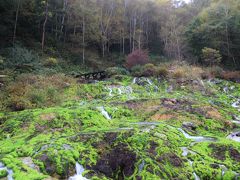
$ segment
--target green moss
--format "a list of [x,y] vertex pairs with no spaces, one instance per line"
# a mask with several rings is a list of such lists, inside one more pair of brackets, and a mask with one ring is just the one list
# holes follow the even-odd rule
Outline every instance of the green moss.
[[[240,115],[238,111],[230,105],[235,101],[229,97],[222,90],[226,82],[219,85],[209,85],[205,82],[207,93],[199,89],[193,89],[191,83],[182,88],[175,82],[159,82],[155,79],[151,79],[158,89],[154,87],[140,86],[132,83],[132,77],[128,76],[114,77],[108,81],[94,84],[76,84],[64,90],[64,103],[57,106],[16,112],[0,113],[0,160],[9,168],[13,169],[15,179],[19,180],[24,176],[26,180],[35,179],[43,179],[48,177],[47,162],[40,157],[46,156],[54,169],[54,175],[65,179],[69,171],[74,172],[76,160],[85,167],[93,167],[105,152],[110,152],[116,145],[123,143],[128,146],[128,149],[135,153],[137,158],[133,175],[124,179],[137,179],[138,175],[144,179],[193,179],[193,172],[195,172],[203,179],[215,178],[220,179],[232,179],[235,172],[240,172],[240,167],[238,159],[234,158],[230,151],[232,149],[240,151],[239,143],[224,138],[233,130],[233,126],[226,126],[232,118],[232,115]],[[181,127],[184,122],[191,122],[195,124],[197,130],[187,130],[193,136],[207,136],[216,138],[216,142],[203,142],[192,144],[191,140],[185,138],[177,128]],[[117,89],[113,91],[113,96],[109,96],[108,85],[132,86],[133,94],[118,94]],[[155,120],[160,124],[141,125],[136,122],[149,122],[153,121],[151,117],[156,114],[168,114],[174,117],[170,119]],[[217,110],[223,118],[207,118],[205,112],[200,112],[201,108],[209,106]],[[96,172],[90,168],[83,173],[92,179],[111,179],[101,173]],[[25,165],[21,162],[21,157],[31,157],[34,163],[40,168],[40,172]],[[162,98],[186,100],[172,106],[165,106],[162,102]],[[220,153],[226,158],[218,159],[214,146],[227,148]],[[96,107],[103,107],[113,119],[107,120]],[[188,147],[194,154],[183,157],[181,147]],[[221,169],[213,165],[222,164],[228,168],[223,177]],[[239,95],[240,86],[233,83],[236,88],[231,94],[237,96]],[[176,87],[169,94],[166,90],[172,84]],[[179,166],[174,165],[174,157],[181,162]],[[144,166],[140,172],[139,167],[144,160]],[[189,158],[193,161],[193,167],[188,163]],[[50,89],[48,93],[54,95],[54,89]],[[113,178],[118,179],[117,174]]]
[[0,178],[6,177],[8,174],[7,170],[0,170]]

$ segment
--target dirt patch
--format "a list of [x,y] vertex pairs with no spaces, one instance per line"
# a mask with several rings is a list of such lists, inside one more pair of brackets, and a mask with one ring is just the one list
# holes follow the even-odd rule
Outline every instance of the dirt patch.
[[206,112],[206,116],[207,118],[216,119],[222,119],[222,116],[218,110],[210,106],[206,106],[201,108],[202,110],[202,111]]
[[169,114],[156,114],[152,116],[151,119],[155,121],[164,121],[167,120],[165,121],[170,120],[173,118],[174,118],[174,116]]
[[174,110],[183,110],[188,111],[192,110],[192,105],[193,103],[186,100],[171,99],[165,98],[161,100],[162,102],[162,106],[163,106],[169,109]]
[[43,162],[43,163],[45,167],[46,172],[50,175],[51,175],[55,174],[56,170],[56,168],[54,162],[47,156],[49,155],[44,154],[42,155],[38,158],[38,159]]
[[156,149],[159,145],[157,145],[159,144],[153,141],[150,142],[150,147],[148,151],[150,155],[151,156],[156,157],[157,154]]
[[44,121],[51,121],[55,119],[56,118],[56,114],[54,113],[50,113],[46,114],[42,114],[40,115],[40,119]]
[[151,113],[151,112],[159,110],[160,106],[160,100],[142,100],[136,101],[138,100],[131,100],[133,101],[128,101],[123,104],[121,105],[123,105],[129,109],[134,110],[141,111],[147,113]]
[[212,149],[212,156],[217,159],[220,160],[224,161],[226,158],[226,152],[228,149],[228,147],[223,145],[210,144],[209,147],[210,148]]
[[164,154],[157,159],[158,162],[164,163],[168,162],[175,167],[181,167],[183,166],[183,162],[182,159],[175,154],[173,153],[167,153],[165,154]]
[[116,141],[118,133],[114,132],[108,132],[110,133],[106,133],[103,138],[104,139],[98,142],[95,142],[91,145],[98,150],[98,153],[100,156],[104,154],[107,150],[111,148],[111,146],[113,146]]
[[113,148],[110,152],[103,154],[103,156],[98,160],[96,165],[92,167],[93,170],[99,173],[101,173],[105,175],[110,178],[114,178],[118,177],[118,179],[124,179],[125,176],[131,176],[134,172],[135,165],[136,159],[136,154],[131,151],[127,148],[127,145],[122,144],[118,144],[117,146]]
[[231,147],[229,151],[229,152],[231,159],[236,160],[234,161],[240,162],[240,152],[237,150]]
[[108,132],[110,133],[106,133],[104,136],[104,141],[108,143],[110,145],[114,145],[112,144],[116,141],[118,133],[114,132]]

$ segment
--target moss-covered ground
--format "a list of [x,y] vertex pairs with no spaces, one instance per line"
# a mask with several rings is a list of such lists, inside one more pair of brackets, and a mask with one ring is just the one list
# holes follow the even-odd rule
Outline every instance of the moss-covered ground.
[[[194,172],[202,179],[235,179],[240,171],[240,143],[227,138],[230,133],[240,130],[240,124],[233,122],[234,118],[240,116],[238,109],[231,106],[240,96],[240,84],[225,81],[215,82],[197,80],[193,81],[183,81],[156,79],[150,78],[151,81],[143,78],[133,80],[131,76],[119,76],[101,82],[72,85],[65,89],[66,100],[60,105],[55,107],[27,110],[16,112],[0,112],[0,162],[4,163],[7,168],[12,169],[14,173],[13,178],[19,180],[66,179],[75,173],[75,162],[81,164],[85,169],[83,176],[90,179],[195,179]],[[212,137],[215,141],[203,141],[195,143],[191,139],[187,139],[178,128],[182,128],[186,132],[193,137],[197,136]],[[101,112],[99,106],[103,108],[112,119],[107,119]],[[187,147],[191,153],[183,155],[182,147]],[[0,171],[0,179],[7,176],[6,171]]]

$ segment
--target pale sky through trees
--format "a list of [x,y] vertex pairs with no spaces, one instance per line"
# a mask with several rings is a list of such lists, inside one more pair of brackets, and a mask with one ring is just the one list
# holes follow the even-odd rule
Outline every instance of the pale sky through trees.
[[192,0],[183,0],[187,3],[188,3]]

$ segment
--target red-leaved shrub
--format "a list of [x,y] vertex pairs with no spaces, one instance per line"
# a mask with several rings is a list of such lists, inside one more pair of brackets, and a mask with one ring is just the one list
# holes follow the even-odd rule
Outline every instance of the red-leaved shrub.
[[148,52],[143,50],[136,50],[134,51],[130,54],[129,54],[127,58],[126,67],[130,69],[135,66],[140,65],[144,65],[148,63],[149,63],[149,59]]

